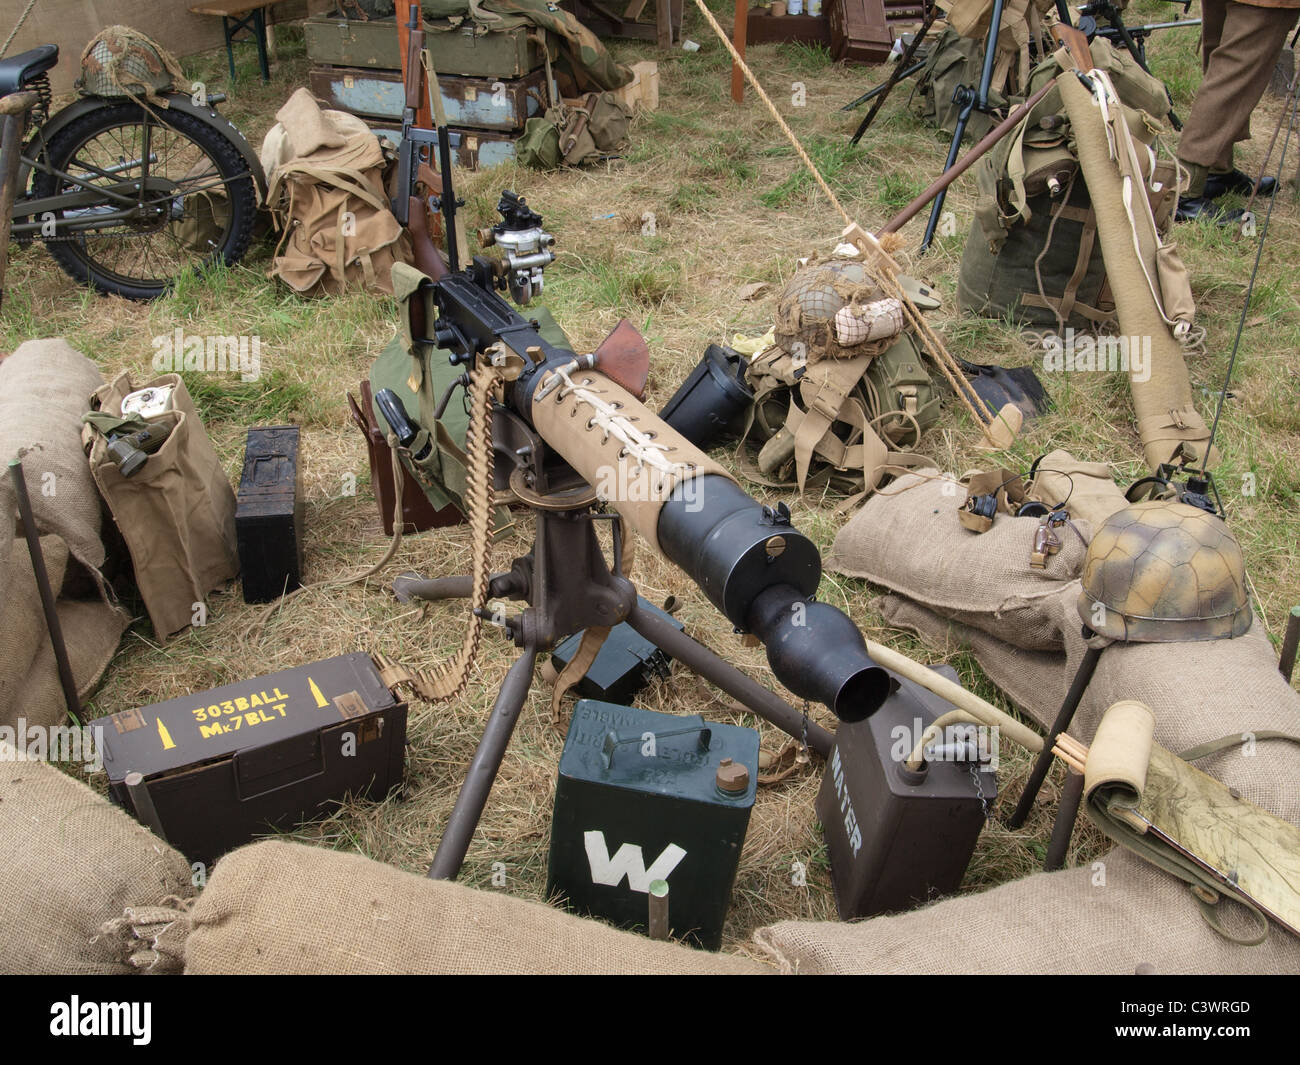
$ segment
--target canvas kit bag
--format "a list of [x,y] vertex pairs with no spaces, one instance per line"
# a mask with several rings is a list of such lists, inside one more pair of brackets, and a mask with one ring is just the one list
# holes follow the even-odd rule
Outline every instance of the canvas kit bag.
[[196,609],[209,593],[239,574],[234,514],[237,500],[180,375],[167,373],[139,386],[125,373],[93,392],[91,411],[119,418],[123,398],[139,388],[172,387],[172,409],[154,418],[172,426],[167,438],[132,477],[125,477],[107,453],[107,438],[90,424],[82,430],[94,479],[118,526],[132,558],[135,581],[158,638],[163,641],[194,623]]
[[[632,112],[612,91],[588,93],[578,99],[555,101],[542,115],[529,118],[520,137],[516,142],[516,156],[520,163],[538,169],[555,169],[561,166],[576,167],[611,156],[627,144]],[[554,85],[549,54],[546,52],[547,86]]]
[[260,159],[269,179],[267,202],[283,231],[268,276],[278,277],[297,292],[310,295],[337,294],[356,287],[392,295],[390,273],[394,263],[410,261],[410,239],[391,212],[384,178],[390,159],[363,121],[344,112],[322,109],[306,88],[299,88],[276,114],[277,122],[264,140]]
[[[1078,165],[1077,149],[1058,86],[1047,93],[1016,128],[976,165],[979,196],[975,218],[961,258],[957,301],[964,310],[981,316],[1010,318],[1042,327],[1093,328],[1110,320],[1114,314],[1091,201]],[[1168,104],[1163,84],[1141,68],[1125,49],[1116,49],[1100,36],[1091,43],[1092,64],[1107,74],[1123,104],[1124,117],[1135,141],[1155,151]],[[1179,185],[1176,163],[1171,159],[1158,159],[1142,181],[1155,223],[1164,231],[1171,222]],[[1025,91],[1031,95],[1063,69],[1059,52],[1035,66]]]

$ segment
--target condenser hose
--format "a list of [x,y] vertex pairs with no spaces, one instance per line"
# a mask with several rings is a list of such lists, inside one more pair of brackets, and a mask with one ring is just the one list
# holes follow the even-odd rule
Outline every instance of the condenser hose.
[[[1043,749],[1043,738],[1027,726],[963,687],[910,658],[878,643],[867,640],[867,655],[877,664],[927,689],[973,717],[976,723],[998,728],[1007,739],[1036,753]],[[951,720],[968,720],[965,718],[951,718],[946,713],[934,725]],[[907,763],[912,764],[917,755],[915,750]],[[918,751],[928,742],[923,735]]]

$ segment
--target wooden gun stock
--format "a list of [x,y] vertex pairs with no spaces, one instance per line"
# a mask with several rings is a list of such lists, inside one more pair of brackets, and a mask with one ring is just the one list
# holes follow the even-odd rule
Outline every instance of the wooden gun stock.
[[1051,33],[1064,48],[1078,71],[1085,71],[1092,68],[1093,64],[1087,37],[1075,27],[1058,23],[1050,27]]
[[650,353],[646,342],[634,325],[624,317],[595,351],[595,368],[635,396],[638,400],[643,399],[648,376]]

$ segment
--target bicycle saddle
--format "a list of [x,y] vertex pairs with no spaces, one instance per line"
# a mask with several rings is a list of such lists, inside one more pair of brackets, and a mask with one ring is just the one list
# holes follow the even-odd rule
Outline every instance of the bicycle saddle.
[[8,58],[0,59],[0,96],[16,92],[22,89],[27,83],[55,66],[58,61],[59,50],[57,45],[45,44]]

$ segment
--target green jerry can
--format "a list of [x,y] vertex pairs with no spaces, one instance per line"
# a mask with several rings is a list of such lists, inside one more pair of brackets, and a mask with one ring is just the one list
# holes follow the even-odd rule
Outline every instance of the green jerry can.
[[756,729],[706,722],[699,716],[677,716],[584,699],[576,705],[560,761],[553,816],[547,891],[574,911],[602,918],[627,929],[647,928],[651,885],[658,880],[668,884],[668,929],[672,936],[713,951],[721,946],[723,926],[756,792],[759,743]]

